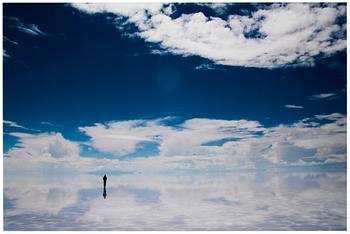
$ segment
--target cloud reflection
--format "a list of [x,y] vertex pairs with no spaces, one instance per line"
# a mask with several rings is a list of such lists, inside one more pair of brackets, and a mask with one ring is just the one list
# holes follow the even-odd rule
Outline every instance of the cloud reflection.
[[107,185],[108,195],[105,199],[101,197],[102,177],[94,175],[81,175],[57,177],[40,177],[36,176],[23,178],[5,177],[4,190],[5,200],[4,204],[5,230],[331,230],[346,230],[346,172],[245,172],[241,173],[206,175],[159,176],[131,175],[109,176]]

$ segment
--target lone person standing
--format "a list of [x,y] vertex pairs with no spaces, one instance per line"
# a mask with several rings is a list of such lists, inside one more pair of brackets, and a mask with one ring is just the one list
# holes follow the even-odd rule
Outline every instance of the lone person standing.
[[104,174],[103,179],[104,188],[106,188],[106,186],[107,176],[105,175]]
[[106,185],[107,177],[105,174],[103,177],[103,186],[104,184],[103,191],[103,196],[105,200],[107,195],[106,189]]

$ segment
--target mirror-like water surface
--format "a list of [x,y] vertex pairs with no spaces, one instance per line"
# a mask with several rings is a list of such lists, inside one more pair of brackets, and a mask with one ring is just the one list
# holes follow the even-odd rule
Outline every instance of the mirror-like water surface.
[[109,175],[104,199],[102,175],[80,175],[52,176],[48,177],[37,175],[21,177],[11,176],[4,176],[4,222],[5,230],[346,230],[346,172],[246,172],[238,173],[207,175]]

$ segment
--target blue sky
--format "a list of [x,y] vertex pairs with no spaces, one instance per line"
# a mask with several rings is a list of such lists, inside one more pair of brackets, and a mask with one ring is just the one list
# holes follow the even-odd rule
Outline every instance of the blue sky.
[[[4,152],[10,158],[41,154],[51,156],[54,160],[64,158],[70,166],[72,158],[79,158],[135,161],[135,168],[142,168],[156,160],[161,168],[176,161],[174,168],[220,168],[228,164],[234,168],[275,164],[282,165],[296,165],[346,162],[346,12],[344,4],[273,4],[152,4],[144,5],[90,4],[8,4],[4,6],[4,133]],[[42,163],[42,159],[38,156],[34,161]]]

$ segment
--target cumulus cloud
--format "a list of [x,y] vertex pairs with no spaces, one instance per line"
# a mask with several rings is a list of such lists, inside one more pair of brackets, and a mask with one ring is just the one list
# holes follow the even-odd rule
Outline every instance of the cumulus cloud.
[[[295,163],[306,164],[311,161],[315,163],[320,162],[328,163],[329,162],[346,162],[346,117],[338,113],[330,115],[322,116],[323,120],[329,120],[324,123],[315,123],[321,116],[316,116],[313,118],[296,123],[291,126],[287,126],[281,125],[272,129],[266,136],[266,138],[274,142],[271,147],[272,151],[270,155],[266,158],[273,159],[277,159],[277,161],[285,163]],[[291,154],[283,148],[287,146],[291,150]],[[277,149],[282,149],[282,152],[281,152]]]
[[[299,166],[346,162],[346,116],[339,113],[333,113],[314,116],[310,118],[306,118],[289,125],[282,125],[266,128],[256,121],[246,120],[228,120],[197,118],[190,119],[174,124],[169,118],[142,120],[115,121],[104,123],[97,123],[92,126],[79,127],[79,130],[90,137],[89,141],[80,143],[89,145],[99,152],[103,152],[115,158],[81,157],[79,150],[79,143],[64,138],[61,133],[48,133],[34,134],[13,132],[9,134],[18,138],[18,143],[10,149],[4,163],[7,169],[25,168],[29,165],[40,168],[57,166],[85,172],[105,170],[148,173],[166,171],[197,170],[237,170],[249,168],[264,168],[272,166]],[[122,160],[122,156],[137,152],[148,142],[154,143],[152,147],[158,150],[158,154]]]
[[317,94],[309,96],[308,99],[311,100],[331,100],[339,98],[336,93],[320,93],[322,94]]
[[283,106],[286,108],[293,109],[303,109],[303,106],[291,104],[287,104]]
[[62,158],[78,157],[79,153],[79,148],[78,144],[71,141],[67,140],[63,137],[61,133],[48,133],[32,134],[15,132],[11,132],[10,135],[15,137],[19,140],[17,144],[9,150],[8,154],[18,156],[24,158],[42,159],[49,158],[47,159],[55,158],[57,159]]
[[234,138],[239,139],[253,136],[259,131],[263,131],[259,123],[255,121],[237,120],[191,119],[178,126],[167,126],[163,124],[162,120],[139,120],[112,122],[105,124],[98,124],[88,127],[79,127],[80,131],[91,137],[90,145],[103,152],[107,152],[119,156],[135,152],[139,143],[146,142],[153,142],[158,143],[161,156],[208,155],[214,149],[213,153],[217,154],[215,147],[208,147],[203,144],[228,138]]
[[230,14],[225,18],[207,16],[200,12],[189,14],[182,14],[176,18],[171,17],[172,8],[177,5],[164,5],[160,3],[146,4],[88,3],[74,3],[72,6],[87,14],[106,13],[116,14],[116,18],[124,17],[124,21],[116,20],[117,28],[125,30],[124,25],[130,23],[136,26],[137,32],[129,32],[142,38],[147,42],[158,44],[161,50],[185,56],[196,55],[210,60],[217,64],[236,66],[274,68],[289,65],[298,65],[309,66],[314,64],[316,56],[329,56],[335,53],[346,49],[346,23],[340,23],[339,18],[346,17],[346,6],[337,4],[308,4],[302,3],[274,4],[254,10],[247,15]]
[[169,134],[171,131],[171,127],[159,125],[161,120],[133,120],[127,121],[112,122],[105,124],[95,124],[95,126],[84,127],[80,127],[79,130],[91,138],[90,144],[95,148],[103,152],[113,153],[118,156],[119,155],[124,155],[135,152],[139,143],[146,142],[157,142],[161,139],[159,137]]
[[346,116],[336,113],[326,115],[317,115],[311,118],[304,119],[291,125],[281,125],[265,129],[258,121],[238,120],[191,119],[177,125],[167,125],[161,122],[152,120],[145,120],[112,122],[106,125],[98,124],[94,126],[80,128],[87,133],[91,138],[90,144],[98,150],[112,153],[130,153],[138,150],[137,146],[140,142],[151,141],[156,142],[159,152],[159,156],[152,159],[138,159],[134,166],[136,168],[144,163],[148,165],[154,163],[153,167],[160,169],[166,164],[168,168],[189,169],[205,169],[218,167],[223,168],[236,168],[259,167],[271,164],[286,165],[307,165],[346,161]]
[[[18,173],[31,172],[29,173],[38,172],[48,172],[53,173],[53,171],[58,170],[58,173],[66,173],[66,170],[84,172],[97,170],[101,168],[93,159],[81,157],[80,152],[79,143],[65,139],[61,133],[52,132],[42,133],[32,133],[10,132],[9,135],[17,138],[17,143],[9,149],[6,159],[4,162],[4,171],[7,173]],[[103,160],[99,160],[101,165],[105,165]]]
[[255,136],[260,132],[264,131],[264,129],[257,121],[237,120],[226,120],[204,119],[189,119],[180,125],[181,130],[178,130],[172,134],[165,137],[159,147],[161,155],[166,156],[186,155],[199,156],[219,155],[224,153],[223,148],[214,146],[207,146],[206,143],[229,139],[241,139]]

